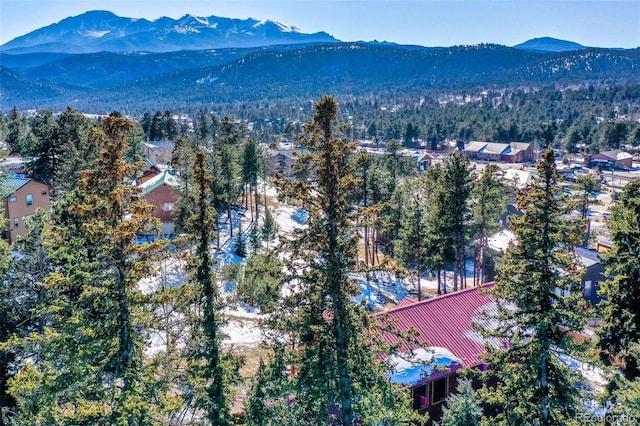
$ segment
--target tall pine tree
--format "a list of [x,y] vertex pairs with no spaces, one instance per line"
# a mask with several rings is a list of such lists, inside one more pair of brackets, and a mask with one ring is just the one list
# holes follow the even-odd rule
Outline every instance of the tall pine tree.
[[195,402],[196,407],[204,411],[210,424],[217,426],[232,425],[229,408],[230,382],[233,376],[237,376],[239,365],[239,359],[223,353],[220,347],[222,336],[220,328],[223,324],[221,310],[222,306],[213,269],[213,260],[210,253],[210,244],[214,236],[213,227],[216,211],[209,205],[212,197],[210,188],[212,179],[207,171],[204,154],[200,152],[196,154],[194,165],[195,203],[194,214],[189,221],[189,232],[196,244],[196,254],[189,262],[192,273],[189,281],[194,284],[193,303],[189,308],[191,320],[191,344],[188,349],[190,385],[188,389],[193,389],[196,397]]
[[[384,369],[376,351],[373,336],[364,333],[368,315],[350,297],[358,291],[347,273],[355,268],[357,239],[352,224],[352,209],[347,200],[356,185],[351,164],[348,160],[354,145],[335,136],[334,127],[338,107],[334,98],[324,96],[315,105],[314,119],[305,126],[305,140],[310,153],[307,159],[315,171],[315,181],[288,181],[281,186],[284,195],[300,201],[308,207],[310,219],[307,227],[297,231],[296,238],[289,242],[293,272],[300,289],[286,301],[292,310],[281,309],[280,328],[292,339],[296,350],[289,353],[297,371],[294,380],[296,425],[303,425],[335,423],[345,426],[353,426],[358,420],[368,425],[410,416],[405,409],[410,409],[408,402],[397,395],[383,374]],[[280,396],[287,402],[290,395],[286,393]]]
[[474,285],[485,283],[486,279],[488,240],[489,236],[500,228],[499,219],[506,209],[506,198],[504,185],[500,179],[501,175],[500,170],[496,165],[488,165],[483,171],[478,181],[475,183],[472,194],[472,202],[471,207],[473,214],[473,219],[471,226],[473,235],[478,241],[474,258]]
[[492,422],[497,425],[534,424],[544,426],[560,424],[573,424],[580,402],[575,374],[559,360],[556,354],[563,351],[572,352],[576,348],[572,333],[581,331],[585,324],[587,313],[581,290],[581,282],[573,249],[581,240],[579,219],[571,218],[567,197],[558,183],[558,174],[555,167],[553,150],[548,148],[538,166],[538,177],[530,188],[520,191],[517,196],[518,208],[526,214],[512,220],[512,228],[518,241],[507,250],[492,293],[498,303],[498,311],[493,317],[496,328],[486,331],[487,335],[501,339],[506,344],[504,348],[489,347],[489,374],[497,379],[497,384],[487,384],[484,394],[486,401],[500,408],[500,412]]
[[21,410],[15,424],[147,424],[162,423],[154,415],[159,408],[154,402],[157,378],[143,361],[143,349],[147,338],[145,320],[149,317],[147,300],[138,287],[138,281],[151,272],[151,258],[162,248],[160,243],[140,245],[135,242],[136,235],[158,225],[151,215],[152,206],[137,198],[137,189],[129,183],[134,171],[123,159],[132,123],[122,117],[108,117],[102,121],[102,130],[94,130],[91,137],[102,150],[93,170],[83,172],[78,188],[60,201],[66,205],[56,218],[48,246],[54,248],[50,256],[61,265],[42,281],[57,297],[45,310],[50,317],[42,334],[24,339],[20,344],[28,354],[33,348],[39,351],[38,363],[22,363],[20,374],[11,381],[11,391]]

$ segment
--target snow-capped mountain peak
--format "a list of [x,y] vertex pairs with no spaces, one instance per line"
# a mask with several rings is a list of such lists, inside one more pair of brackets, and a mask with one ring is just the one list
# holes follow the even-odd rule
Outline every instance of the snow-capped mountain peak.
[[83,53],[106,51],[138,51],[161,52],[181,50],[199,50],[232,47],[254,47],[279,44],[294,44],[316,42],[338,42],[335,38],[323,32],[312,34],[305,33],[295,27],[291,27],[271,20],[236,19],[213,16],[203,17],[186,14],[178,19],[162,17],[152,21],[136,18],[120,17],[109,11],[90,11],[78,16],[70,17],[12,40],[0,47],[3,52],[19,53],[38,52]]

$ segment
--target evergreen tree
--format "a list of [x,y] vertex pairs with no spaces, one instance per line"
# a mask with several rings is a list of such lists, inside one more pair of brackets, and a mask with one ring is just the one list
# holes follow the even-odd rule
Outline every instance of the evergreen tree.
[[472,194],[472,204],[473,220],[471,224],[473,236],[478,239],[478,245],[476,249],[476,255],[474,258],[474,285],[485,283],[486,279],[486,259],[488,247],[488,238],[500,228],[499,219],[506,209],[505,187],[502,183],[500,169],[494,165],[488,165],[483,171],[478,181],[474,186]]
[[601,294],[603,298],[599,305],[599,309],[602,313],[603,325],[598,331],[601,354],[608,363],[619,359],[625,368],[625,376],[631,380],[640,377],[640,360],[631,350],[632,346],[640,343],[640,313],[637,308],[640,304],[640,236],[640,181],[635,181],[628,184],[620,195],[619,200],[611,209],[612,217],[607,221],[614,247],[606,256],[607,275],[613,278],[601,283]]
[[178,135],[178,127],[176,122],[173,118],[171,112],[166,109],[161,119],[162,127],[162,134],[165,139],[169,141],[175,141]]
[[51,317],[42,335],[30,337],[18,343],[28,352],[39,347],[39,363],[23,363],[20,373],[10,382],[11,391],[21,409],[15,424],[154,424],[155,400],[157,377],[142,360],[145,340],[145,298],[137,287],[139,280],[150,273],[150,259],[162,248],[160,243],[137,245],[135,235],[157,225],[151,215],[152,205],[137,199],[137,189],[129,184],[134,169],[123,160],[131,125],[124,118],[108,117],[102,121],[102,131],[93,130],[92,137],[102,149],[94,170],[84,172],[77,189],[61,201],[67,203],[66,211],[57,218],[48,246],[56,248],[51,257],[61,266],[55,272],[48,275],[43,281],[56,297],[45,310]]
[[[290,353],[299,371],[294,378],[296,397],[294,412],[296,425],[326,424],[334,422],[346,426],[354,425],[357,419],[365,424],[378,424],[383,421],[390,423],[411,415],[403,408],[410,408],[406,400],[397,396],[384,375],[384,370],[372,343],[377,339],[363,331],[368,317],[349,297],[357,291],[347,273],[355,267],[356,239],[351,223],[351,208],[346,198],[355,188],[356,182],[348,159],[354,145],[334,136],[333,124],[337,115],[337,104],[334,98],[324,96],[316,103],[313,121],[305,126],[305,140],[310,152],[308,159],[316,172],[316,181],[290,181],[282,184],[281,188],[285,196],[295,198],[308,207],[310,219],[307,227],[297,232],[297,238],[288,242],[292,254],[290,271],[301,271],[295,275],[300,289],[285,301],[292,310],[281,315],[277,325],[291,337],[299,350]],[[290,395],[286,392],[279,396],[287,400]]]
[[[356,172],[358,180],[361,184],[361,185],[357,192],[357,197],[356,201],[366,210],[369,206],[368,187],[369,183],[369,179],[373,162],[372,155],[363,150],[358,153],[355,160]],[[365,253],[364,254],[365,266],[368,266],[369,262],[370,241],[369,234],[369,224],[367,220],[362,220],[363,227],[364,249]]]
[[140,125],[143,131],[145,136],[145,140],[151,140],[150,135],[150,131],[152,118],[148,111],[143,114],[142,120],[141,118],[140,123]]
[[191,325],[191,345],[188,349],[190,380],[190,387],[195,393],[197,409],[204,410],[210,425],[223,426],[232,424],[229,409],[230,383],[232,376],[236,376],[240,361],[222,352],[220,346],[222,335],[220,330],[223,323],[221,313],[221,303],[212,267],[213,263],[210,252],[210,243],[213,237],[213,227],[215,212],[210,206],[211,192],[211,178],[207,172],[204,153],[198,152],[196,156],[194,166],[195,199],[196,203],[195,212],[190,221],[191,238],[196,242],[196,254],[190,261],[190,268],[193,272],[190,278],[196,289],[194,295],[196,312]]
[[[258,189],[257,185],[261,164],[261,152],[258,142],[253,138],[249,138],[243,146],[242,157],[242,181],[243,185],[247,186],[248,191],[245,189],[248,193],[254,195],[255,213],[256,221],[258,217]],[[253,205],[250,203],[249,207],[251,211],[251,216],[253,221]],[[250,194],[246,197],[250,198]]]
[[242,183],[241,179],[239,159],[240,147],[241,147],[239,130],[229,117],[224,117],[220,124],[214,146],[213,157],[214,186],[213,191],[218,203],[226,209],[230,236],[233,238],[232,207],[236,202],[239,195]]
[[582,331],[588,312],[582,296],[580,274],[576,269],[576,259],[572,250],[580,240],[580,230],[578,221],[570,217],[567,197],[558,183],[558,174],[555,168],[553,149],[548,148],[538,166],[538,177],[530,188],[520,191],[517,196],[518,208],[526,214],[512,220],[512,228],[518,242],[508,248],[491,294],[496,298],[498,311],[490,316],[496,328],[485,330],[486,335],[501,339],[505,347],[488,346],[489,375],[497,379],[497,384],[487,384],[483,391],[485,401],[501,409],[491,424],[501,425],[522,424],[554,425],[559,424],[575,424],[580,402],[580,392],[576,386],[576,375],[557,358],[557,352],[574,353],[575,345],[572,333]]
[[157,141],[162,140],[163,135],[162,124],[161,119],[162,121],[162,114],[160,111],[156,111],[150,122],[149,127],[149,131],[148,136],[150,141]]
[[[8,425],[10,413],[14,413],[17,408],[16,400],[8,392],[8,381],[14,375],[15,370],[11,368],[15,360],[16,351],[4,347],[10,337],[17,334],[22,335],[21,326],[25,321],[26,316],[12,276],[14,269],[15,257],[11,255],[11,249],[7,242],[4,238],[0,238],[0,411],[0,426]],[[5,230],[7,225],[3,210],[5,205],[0,204],[0,229]],[[4,173],[0,173],[0,188],[3,188]],[[0,159],[4,158],[4,152],[0,147]]]
[[245,303],[251,306],[260,307],[263,313],[273,312],[279,301],[282,284],[281,278],[282,272],[282,263],[272,251],[267,253],[255,255],[248,259],[241,279],[238,280],[237,292],[240,299]]
[[426,254],[426,246],[427,232],[424,207],[422,203],[421,195],[417,188],[408,185],[404,188],[405,196],[402,204],[403,208],[402,220],[400,224],[399,237],[398,241],[394,244],[398,258],[409,268],[415,268],[418,282],[418,300],[421,300],[422,295],[421,286],[421,278],[424,267]]
[[68,107],[57,119],[58,130],[56,141],[62,151],[59,160],[57,170],[55,170],[54,176],[56,187],[56,192],[64,192],[76,187],[80,179],[82,170],[88,170],[93,168],[100,149],[93,140],[89,138],[89,134],[94,125],[85,117],[80,113]]
[[444,169],[441,164],[436,164],[428,169],[422,181],[424,188],[423,192],[426,196],[425,203],[427,207],[426,217],[427,229],[426,251],[428,255],[426,259],[427,267],[433,271],[437,271],[438,279],[438,294],[447,293],[446,272],[447,266],[453,264],[454,254],[454,243],[452,233],[450,229],[449,212],[449,207],[447,201],[448,196],[443,183],[444,175]]
[[34,136],[34,143],[24,145],[21,154],[28,159],[27,164],[27,168],[31,176],[35,179],[53,185],[62,153],[63,147],[58,140],[58,125],[51,110],[43,110],[38,112],[33,121],[32,132]]
[[475,391],[472,386],[472,380],[465,378],[460,378],[456,387],[456,393],[450,395],[447,399],[446,405],[443,409],[443,415],[439,426],[480,426],[483,413],[481,406],[481,400]]
[[293,388],[292,377],[288,374],[286,362],[285,349],[277,343],[273,348],[274,356],[266,366],[261,358],[259,369],[245,403],[246,408],[245,421],[248,426],[278,426],[283,425],[294,426],[294,406],[295,402],[288,392]]
[[171,167],[179,178],[180,184],[178,191],[178,198],[176,204],[176,213],[175,218],[176,230],[178,234],[183,232],[187,227],[187,219],[192,216],[195,203],[192,196],[193,178],[193,164],[195,160],[195,155],[197,142],[191,139],[185,138],[178,138],[172,151]]
[[471,218],[471,213],[469,204],[474,177],[469,158],[458,152],[454,153],[445,158],[441,180],[443,187],[447,227],[451,235],[452,247],[454,255],[453,263],[454,281],[454,290],[466,287],[466,277],[465,254],[469,223]]
[[207,141],[214,135],[210,134],[210,129],[211,121],[208,115],[205,111],[201,109],[198,114],[198,118],[195,121],[195,133],[198,138],[204,141]]
[[267,242],[267,251],[269,248],[269,243],[275,239],[277,235],[277,225],[269,208],[267,207],[265,210],[265,216],[263,220],[263,224],[261,228],[261,236],[263,240]]
[[261,241],[261,234],[258,226],[255,222],[254,225],[251,230],[250,232],[249,239],[250,247],[252,251],[252,255],[255,255],[261,247],[262,242]]
[[241,221],[239,224],[239,228],[238,233],[236,239],[235,249],[234,250],[236,255],[243,257],[243,258],[247,256],[246,243],[244,235],[242,228]]
[[128,164],[133,164],[140,165],[141,162],[143,167],[145,165],[144,160],[144,146],[145,136],[142,128],[139,124],[134,126],[131,133],[131,140],[128,146],[127,150],[125,154],[125,158]]
[[25,138],[27,134],[27,126],[25,118],[21,116],[16,106],[14,106],[8,116],[8,120],[6,134],[4,140],[8,147],[9,153],[17,154],[21,153],[25,144]]

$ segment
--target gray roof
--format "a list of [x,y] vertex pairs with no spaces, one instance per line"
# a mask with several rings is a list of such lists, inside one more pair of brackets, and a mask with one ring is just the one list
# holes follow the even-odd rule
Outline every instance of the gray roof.
[[487,142],[473,141],[471,142],[465,146],[465,151],[470,152],[477,152],[484,148],[487,144]]
[[501,143],[487,143],[482,153],[501,154],[508,148],[509,148],[509,144]]
[[26,178],[14,175],[0,175],[0,191],[3,195],[3,197],[7,197],[18,190],[32,180],[30,178]]
[[613,160],[621,160],[630,158],[634,157],[632,155],[622,150],[609,150],[611,151],[600,152],[600,154],[609,158]]

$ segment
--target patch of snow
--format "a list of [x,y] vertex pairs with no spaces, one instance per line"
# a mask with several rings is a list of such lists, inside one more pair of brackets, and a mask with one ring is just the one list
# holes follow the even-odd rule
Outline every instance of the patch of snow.
[[588,393],[594,396],[601,394],[604,390],[609,381],[608,380],[603,369],[592,364],[581,361],[570,355],[559,351],[554,353],[562,363],[581,376],[584,382],[583,383],[587,388]]
[[492,236],[488,239],[488,243],[489,247],[499,252],[505,253],[510,243],[515,244],[516,240],[515,236],[512,231],[504,229],[500,231]]
[[86,32],[85,30],[85,35],[90,36],[88,37],[100,38],[109,33],[111,31],[107,30],[102,31],[92,30],[87,30]]
[[440,347],[428,347],[426,348],[419,348],[412,351],[390,356],[388,361],[393,369],[389,377],[390,381],[395,384],[410,385],[416,383],[429,376],[435,371],[448,368],[455,364],[462,364],[462,361],[447,349]]
[[265,337],[261,329],[256,321],[252,320],[231,319],[223,326],[222,331],[226,336],[222,343],[226,345],[252,347],[256,346],[265,341]]
[[143,294],[151,294],[165,287],[166,288],[178,286],[185,282],[185,271],[186,263],[182,260],[174,258],[167,258],[157,263],[155,274],[144,278],[140,280],[138,288],[142,291]]

